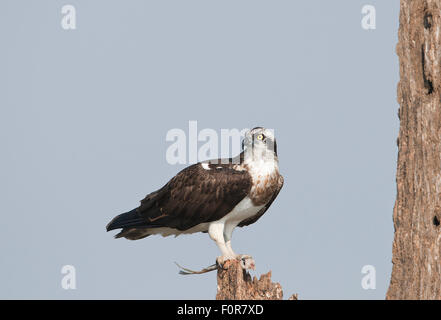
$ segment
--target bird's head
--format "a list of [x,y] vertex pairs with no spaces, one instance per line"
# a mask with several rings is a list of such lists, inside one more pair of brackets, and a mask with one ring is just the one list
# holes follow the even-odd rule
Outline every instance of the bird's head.
[[260,127],[256,127],[246,132],[242,144],[244,151],[247,152],[252,151],[253,156],[264,157],[272,157],[277,156],[277,147],[275,138],[273,130]]

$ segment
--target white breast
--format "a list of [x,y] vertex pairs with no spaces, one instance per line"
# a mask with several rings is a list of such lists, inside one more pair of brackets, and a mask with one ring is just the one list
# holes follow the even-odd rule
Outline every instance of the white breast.
[[225,222],[236,222],[238,223],[257,214],[264,206],[264,205],[259,206],[255,206],[252,202],[252,200],[247,196],[242,200],[234,207],[232,211],[222,218],[220,221]]

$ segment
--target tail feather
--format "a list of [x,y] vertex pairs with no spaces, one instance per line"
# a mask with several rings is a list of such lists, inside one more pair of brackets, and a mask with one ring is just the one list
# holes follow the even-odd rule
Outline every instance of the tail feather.
[[116,229],[123,228],[137,227],[145,225],[145,221],[138,213],[137,209],[134,209],[130,211],[119,215],[112,219],[106,227],[106,230],[109,231]]
[[114,236],[116,239],[124,237],[125,238],[131,240],[138,240],[146,237],[150,235],[152,233],[150,233],[148,228],[124,228],[119,233]]

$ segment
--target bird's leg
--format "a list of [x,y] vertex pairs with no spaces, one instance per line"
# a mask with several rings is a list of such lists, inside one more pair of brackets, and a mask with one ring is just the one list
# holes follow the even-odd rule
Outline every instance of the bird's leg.
[[222,255],[217,258],[216,260],[217,264],[222,268],[226,261],[236,259],[236,257],[233,252],[232,254],[228,249],[225,242],[223,232],[224,234],[224,223],[219,222],[215,222],[210,224],[208,231],[210,238],[215,241],[220,250]]
[[224,233],[224,238],[225,244],[230,256],[234,256],[236,260],[239,260],[240,262],[241,267],[246,270],[250,269],[255,270],[255,262],[253,258],[249,255],[240,254],[236,254],[233,250],[231,245],[231,241],[232,233],[234,229],[237,225],[237,223],[227,223],[225,224]]
[[219,222],[215,222],[210,224],[208,232],[211,239],[215,241],[221,252],[223,256],[219,256],[216,260],[216,264],[210,266],[203,269],[199,271],[192,270],[181,266],[175,262],[176,265],[181,269],[179,273],[183,275],[196,274],[201,274],[216,270],[219,267],[223,268],[225,262],[229,260],[233,260],[237,259],[236,254],[231,250],[227,246],[225,242],[223,234],[224,228],[224,223]]

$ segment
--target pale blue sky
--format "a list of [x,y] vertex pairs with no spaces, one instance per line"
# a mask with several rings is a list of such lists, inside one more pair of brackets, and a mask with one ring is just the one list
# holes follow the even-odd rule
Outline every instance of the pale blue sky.
[[[233,244],[237,252],[251,254],[256,260],[258,275],[272,269],[273,280],[281,282],[287,299],[294,292],[304,299],[383,299],[390,278],[393,232],[392,211],[395,198],[396,140],[398,129],[396,86],[399,78],[398,61],[395,51],[398,25],[399,1],[244,1],[140,1],[8,1],[0,2],[0,164],[0,210],[2,225],[0,236],[0,298],[83,298],[212,299],[216,292],[216,274],[181,277],[173,261],[195,269],[211,265],[220,252],[205,233],[175,238],[150,237],[141,241],[116,240],[104,228],[112,217],[135,207],[146,194],[160,187],[184,166],[169,165],[165,160],[167,131],[173,128],[187,129],[189,120],[197,120],[199,128],[223,129],[262,126],[274,129],[277,137],[281,172],[285,178],[285,185],[277,200],[257,224],[234,231]],[[61,28],[61,6],[73,4],[77,11],[77,29],[69,32]],[[361,29],[361,9],[364,4],[375,5],[377,13],[377,29],[368,31]],[[365,291],[361,286],[361,268],[368,264],[376,267],[378,289]],[[77,273],[77,290],[61,289],[61,267],[67,264],[75,266]]]

